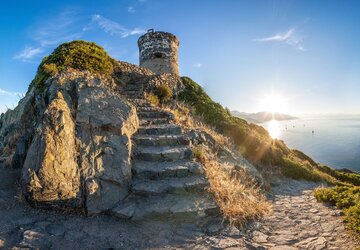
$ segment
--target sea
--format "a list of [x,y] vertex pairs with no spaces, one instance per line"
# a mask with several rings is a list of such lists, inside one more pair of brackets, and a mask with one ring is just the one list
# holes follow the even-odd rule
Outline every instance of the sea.
[[278,121],[274,120],[260,124],[267,129],[272,137],[282,140],[291,148],[297,149],[307,154],[317,162],[339,169],[345,168],[360,172],[360,115],[318,115],[316,116],[303,116],[296,120]]

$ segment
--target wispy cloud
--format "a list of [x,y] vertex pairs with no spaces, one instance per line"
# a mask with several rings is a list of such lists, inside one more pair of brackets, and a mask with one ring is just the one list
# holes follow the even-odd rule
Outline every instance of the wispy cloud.
[[[13,57],[16,59],[18,59],[25,62],[37,56],[43,52],[43,47],[39,47],[35,48],[31,47],[25,47],[25,48]],[[1,89],[0,92],[1,94]]]
[[193,64],[193,67],[200,68],[203,66],[201,63],[197,63]]
[[[86,32],[95,28],[99,27],[111,35],[115,35],[122,38],[145,33],[145,30],[139,28],[129,29],[116,22],[97,14],[91,16],[89,22],[89,16],[85,17],[75,10],[65,10],[53,18],[46,20],[46,23],[43,19],[39,24],[34,25],[30,28],[31,32],[29,35],[34,45],[25,47],[19,52],[14,55],[14,59],[20,60],[26,62],[32,62],[32,59],[42,56],[52,48],[62,43],[82,38],[86,33]],[[89,24],[84,26],[87,22]]]
[[46,21],[48,22],[43,22],[34,29],[31,36],[33,40],[37,42],[43,47],[55,45],[67,41],[78,39],[84,34],[82,32],[79,28],[79,22],[81,21],[79,16],[79,12],[74,10],[65,10],[57,16],[51,20]]
[[117,35],[123,38],[134,35],[137,35],[145,33],[145,30],[139,28],[129,29],[116,22],[97,14],[96,14],[92,16],[92,22],[82,30],[86,30],[85,31],[92,29],[95,25],[97,25],[107,33],[111,34],[112,35]]
[[259,42],[282,42],[287,44],[293,47],[298,50],[305,51],[307,51],[306,50],[303,45],[303,36],[299,34],[295,28],[291,28],[285,32],[281,32],[269,37],[254,39],[254,41]]
[[12,96],[23,97],[24,95],[23,93],[17,92],[11,92],[4,90],[0,88],[0,96]]
[[27,46],[13,57],[15,59],[21,60],[25,62],[31,62],[31,60],[42,55],[49,48],[64,42],[69,41],[80,38],[84,34],[79,27],[79,23],[78,12],[73,10],[65,10],[58,15],[51,19],[49,19],[45,22],[43,21],[30,27],[31,32],[29,35],[33,43],[37,45],[33,46]]
[[129,6],[127,10],[129,13],[134,13],[135,12],[135,8],[133,6]]

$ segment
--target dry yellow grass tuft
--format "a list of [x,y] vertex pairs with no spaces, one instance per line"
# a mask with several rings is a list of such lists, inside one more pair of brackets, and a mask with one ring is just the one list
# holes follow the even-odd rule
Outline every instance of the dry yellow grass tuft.
[[146,92],[144,95],[145,99],[153,105],[155,106],[159,106],[160,102],[159,98],[154,94],[150,92]]
[[248,222],[259,219],[268,214],[271,210],[271,204],[268,202],[255,181],[250,176],[245,170],[230,170],[233,168],[227,164],[220,164],[217,160],[209,151],[205,146],[199,146],[194,149],[195,157],[202,163],[206,174],[210,184],[209,191],[213,196],[223,215],[233,225],[241,227],[245,227]]

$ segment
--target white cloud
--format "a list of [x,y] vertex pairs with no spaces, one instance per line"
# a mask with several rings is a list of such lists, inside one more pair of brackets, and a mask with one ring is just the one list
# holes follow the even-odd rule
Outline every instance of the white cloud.
[[0,96],[17,96],[22,98],[24,95],[23,93],[15,92],[11,92],[4,90],[0,88]]
[[31,36],[33,40],[39,43],[43,47],[49,46],[56,45],[60,43],[76,39],[78,39],[82,36],[82,32],[77,28],[79,27],[78,23],[79,21],[78,12],[73,10],[65,10],[59,14],[59,15],[52,19],[47,21],[48,22],[43,22],[38,26],[33,29],[36,31],[33,31]]
[[193,67],[200,68],[203,66],[201,63],[197,63],[193,64]]
[[84,28],[85,30],[89,30],[93,28],[94,24],[96,24],[107,33],[111,34],[112,35],[118,35],[123,38],[133,35],[136,35],[145,33],[145,30],[139,28],[129,29],[126,28],[116,22],[106,18],[100,15],[97,14],[92,16],[92,20],[91,24]]
[[35,47],[27,46],[24,49],[14,56],[15,59],[21,60],[25,62],[29,62],[33,58],[39,56],[49,48],[58,44],[80,38],[83,32],[79,30],[77,12],[72,10],[67,10],[62,12],[54,18],[43,21],[39,24],[35,25],[29,29],[31,30],[30,37],[34,43],[39,44]]
[[134,13],[135,12],[135,8],[133,6],[129,6],[127,10],[129,13]]
[[281,32],[269,37],[254,39],[254,41],[261,42],[283,42],[297,49],[297,50],[306,51],[303,45],[303,36],[300,35],[295,28],[292,28],[285,32]]
[[[14,58],[17,59],[24,61],[27,61],[37,56],[43,52],[43,47],[39,47],[35,48],[31,47],[25,47],[22,51],[15,55]],[[0,92],[1,94],[1,90],[0,88]]]

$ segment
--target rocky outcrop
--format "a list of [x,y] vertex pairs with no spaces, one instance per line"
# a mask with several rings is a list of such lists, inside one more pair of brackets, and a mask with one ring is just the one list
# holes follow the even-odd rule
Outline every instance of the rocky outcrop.
[[118,96],[109,88],[102,86],[97,82],[85,82],[78,83],[77,89],[78,105],[76,121],[77,129],[77,140],[79,151],[79,163],[85,187],[84,190],[86,199],[85,204],[88,213],[97,213],[109,209],[116,203],[125,198],[128,193],[131,177],[131,164],[130,160],[131,152],[131,135],[137,131],[139,123],[135,108],[126,101]]
[[21,180],[25,196],[34,205],[66,208],[85,211],[90,214],[103,212],[109,209],[127,196],[131,179],[131,135],[137,131],[139,123],[135,108],[125,99],[120,96],[118,85],[111,79],[93,75],[87,72],[67,70],[46,81],[46,91],[41,93],[33,87],[15,110],[8,111],[1,119],[0,140],[2,144],[0,153],[10,165],[23,167]]

